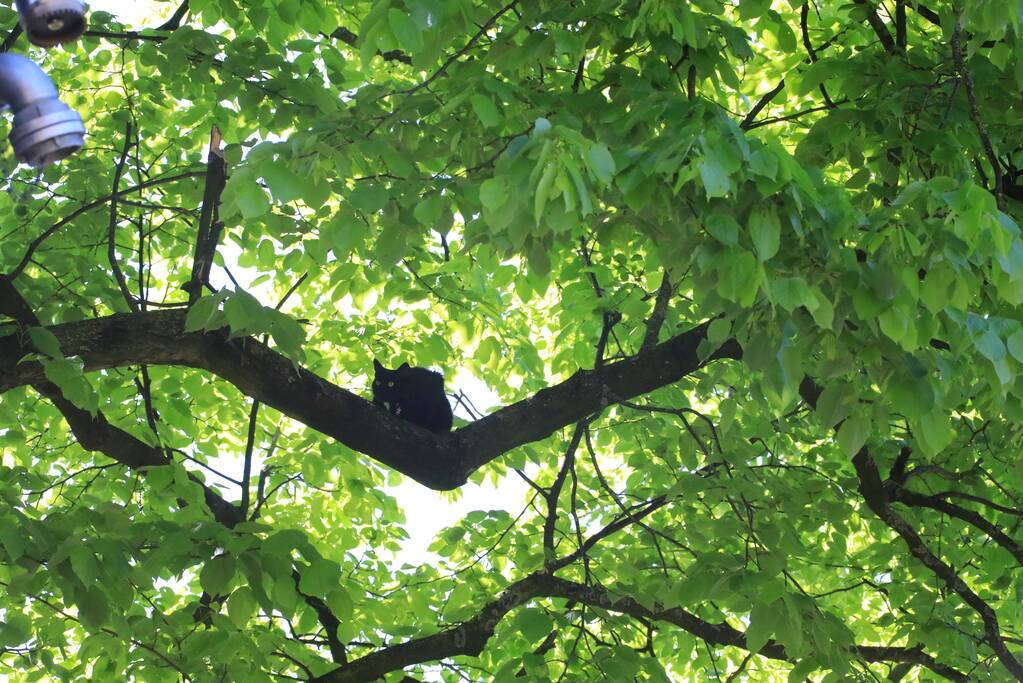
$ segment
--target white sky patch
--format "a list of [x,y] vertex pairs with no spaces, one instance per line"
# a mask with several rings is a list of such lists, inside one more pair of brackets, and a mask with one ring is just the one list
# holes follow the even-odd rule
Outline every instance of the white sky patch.
[[92,0],[88,2],[88,11],[103,11],[111,14],[127,27],[133,30],[139,30],[145,28],[154,28],[172,13],[177,7],[179,3],[159,2],[152,0]]

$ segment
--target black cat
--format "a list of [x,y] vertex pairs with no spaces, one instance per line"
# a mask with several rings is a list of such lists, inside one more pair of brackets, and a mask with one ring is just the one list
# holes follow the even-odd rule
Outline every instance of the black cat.
[[452,411],[445,394],[443,375],[425,368],[412,367],[405,363],[395,370],[386,369],[374,358],[373,402],[387,410],[393,415],[436,433],[446,433],[451,430],[453,418]]

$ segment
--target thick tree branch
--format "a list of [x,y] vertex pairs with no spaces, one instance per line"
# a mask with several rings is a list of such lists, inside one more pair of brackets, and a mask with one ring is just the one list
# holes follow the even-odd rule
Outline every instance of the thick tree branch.
[[[746,635],[726,623],[711,623],[682,608],[647,608],[631,598],[612,595],[607,589],[599,586],[588,586],[538,572],[513,584],[471,619],[457,626],[426,637],[411,640],[384,648],[320,677],[313,679],[314,683],[366,683],[406,667],[461,655],[476,656],[480,654],[502,618],[512,610],[534,599],[555,597],[644,620],[664,622],[676,626],[711,645],[746,648]],[[924,666],[949,680],[966,682],[967,676],[939,662],[916,648],[861,646],[855,649],[855,654],[868,662],[906,662]],[[757,653],[771,659],[788,661],[782,646],[774,641],[769,641]]]
[[[104,415],[98,412],[94,415],[76,406],[66,399],[58,387],[50,382],[43,376],[33,383],[33,387],[55,405],[64,417],[80,445],[86,450],[103,453],[119,463],[135,469],[168,465],[171,461],[162,450],[146,443],[108,422]],[[12,318],[23,328],[40,326],[40,320],[10,281],[0,280],[0,313]],[[202,487],[206,503],[217,521],[230,529],[244,519],[236,508],[191,474],[192,480]],[[18,357],[32,350],[26,346],[18,348]]]
[[[512,448],[549,437],[554,431],[579,421],[606,405],[610,397],[629,399],[677,381],[713,359],[738,358],[742,350],[731,340],[702,361],[696,351],[706,335],[706,322],[668,340],[643,355],[608,364],[596,370],[581,370],[570,378],[447,435],[435,435],[396,418],[362,398],[315,375],[254,339],[227,340],[222,333],[184,333],[184,311],[165,310],[112,316],[50,327],[68,356],[81,356],[87,372],[131,365],[177,365],[209,371],[235,385],[243,393],[432,488],[447,489],[462,486],[469,474]],[[0,337],[0,392],[46,379],[38,362],[18,362],[27,350],[16,335]]]

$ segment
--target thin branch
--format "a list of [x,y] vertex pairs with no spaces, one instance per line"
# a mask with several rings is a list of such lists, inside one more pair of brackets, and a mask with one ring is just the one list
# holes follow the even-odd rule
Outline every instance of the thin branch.
[[[32,241],[18,265],[6,275],[0,275],[0,279],[12,281],[18,277],[30,263],[35,252],[44,241],[79,216],[93,209],[112,201],[115,197],[111,195],[84,204],[47,229]],[[206,173],[199,171],[191,171],[173,175],[152,179],[142,182],[135,186],[117,192],[116,196],[121,197],[141,190],[186,179],[204,176]]]
[[895,24],[896,26],[896,44],[901,51],[905,51],[908,45],[907,23],[906,16],[906,0],[896,0]]
[[639,353],[644,355],[657,345],[659,334],[665,320],[668,306],[673,290],[668,271],[666,268],[663,273],[654,306],[651,315],[647,320],[644,338]]
[[992,167],[995,176],[994,193],[999,211],[1005,211],[1005,198],[1003,188],[1003,170],[994,150],[986,127],[980,113],[976,97],[972,75],[965,63],[961,47],[962,18],[958,16],[951,37],[951,47],[956,68],[965,87],[970,109],[971,118],[976,128],[989,163]]
[[[359,37],[354,33],[348,29],[342,26],[331,33],[329,37],[343,42],[352,47],[358,47]],[[396,49],[385,52],[377,51],[376,54],[386,61],[395,61],[403,63],[407,65],[412,65],[412,58],[408,54]]]
[[560,471],[550,489],[545,495],[547,506],[547,513],[544,524],[543,537],[544,565],[549,569],[554,563],[556,559],[554,544],[554,535],[557,518],[557,509],[559,498],[569,470],[574,467],[575,455],[588,422],[580,421],[576,426],[565,455]]
[[980,530],[999,546],[1014,556],[1019,565],[1023,568],[1023,547],[999,528],[978,513],[946,501],[938,497],[926,496],[898,487],[893,494],[893,500],[914,507],[923,507],[933,509],[958,519]]
[[189,0],[183,0],[183,1],[168,20],[163,24],[155,28],[156,31],[174,31],[180,28],[182,21],[189,9]]
[[423,81],[408,89],[400,92],[404,94],[412,94],[421,89],[427,87],[437,79],[445,74],[450,66],[459,58],[465,54],[493,27],[502,16],[516,5],[519,0],[512,0],[484,23],[465,45],[446,59],[440,68]]
[[218,126],[213,126],[211,130],[208,152],[205,187],[195,243],[190,281],[181,287],[189,294],[189,303],[193,304],[201,295],[203,286],[208,285],[210,273],[223,225],[219,222],[219,207],[221,196],[227,182],[227,165],[221,149],[221,135]]
[[865,8],[867,21],[871,26],[885,50],[889,53],[895,53],[898,51],[894,41],[885,24],[878,14],[875,8],[869,0],[854,0],[855,3]]
[[[613,595],[603,587],[581,584],[538,571],[512,584],[494,600],[488,603],[471,619],[434,634],[387,646],[314,679],[310,683],[368,683],[410,666],[437,661],[460,655],[479,656],[500,621],[512,610],[538,598],[553,597],[630,616],[642,622],[663,622],[677,627],[710,645],[746,649],[746,634],[723,622],[717,623],[709,622],[682,608],[647,607],[632,598]],[[855,656],[867,662],[910,662],[926,667],[935,673],[953,681],[966,681],[968,677],[952,668],[939,663],[921,650],[897,647],[858,646],[851,649]],[[756,654],[775,660],[789,661],[781,644],[770,639]]]
[[107,246],[107,256],[116,282],[126,303],[133,312],[138,312],[139,308],[137,302],[132,296],[128,288],[127,283],[117,261],[115,236],[118,219],[118,210],[117,201],[120,182],[132,141],[132,124],[130,120],[125,126],[125,139],[121,155],[115,167],[114,177],[110,203],[110,216],[108,225]]
[[[754,106],[743,119],[740,124],[740,128],[747,130],[757,127],[754,123],[756,117],[785,86],[785,81],[783,78],[776,86],[762,96]],[[762,121],[759,125],[765,125]]]
[[252,460],[256,431],[259,407],[260,403],[253,399],[249,415],[247,436],[244,455],[242,480],[241,485],[241,492],[240,511],[243,516],[247,516],[249,507]]
[[902,517],[895,513],[888,504],[885,488],[873,459],[866,448],[861,448],[852,461],[859,480],[859,489],[868,508],[905,542],[911,554],[938,577],[968,605],[976,611],[984,624],[985,640],[1005,668],[1019,681],[1023,681],[1023,667],[1009,650],[1001,634],[997,616],[993,608],[970,588],[953,568],[937,557],[927,546],[923,540]]

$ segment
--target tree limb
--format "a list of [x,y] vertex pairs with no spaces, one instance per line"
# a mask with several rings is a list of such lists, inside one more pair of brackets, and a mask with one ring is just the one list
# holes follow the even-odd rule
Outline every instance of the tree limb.
[[[82,357],[87,372],[131,365],[176,365],[206,370],[230,382],[245,394],[436,490],[460,487],[472,472],[516,446],[546,438],[557,430],[581,420],[602,407],[611,395],[626,400],[677,381],[714,359],[738,358],[742,351],[734,341],[727,342],[703,361],[696,351],[706,336],[707,322],[655,346],[648,353],[602,366],[595,370],[580,370],[568,379],[446,435],[436,435],[394,417],[364,399],[313,374],[254,339],[227,340],[224,333],[183,332],[185,312],[177,309],[117,315],[49,327],[58,338],[66,355]],[[0,392],[46,379],[38,362],[17,362],[29,351],[15,334],[0,338]]]
[[203,286],[208,285],[211,268],[218,244],[222,225],[219,220],[219,209],[220,199],[227,182],[227,165],[221,149],[221,135],[218,127],[214,125],[211,130],[208,152],[205,187],[194,250],[193,262],[190,280],[182,288],[189,294],[189,304],[193,303],[201,296]]
[[966,66],[961,47],[962,18],[958,16],[951,37],[951,46],[956,69],[959,73],[965,88],[969,105],[971,118],[976,128],[989,163],[992,167],[995,178],[993,191],[999,211],[1005,211],[1005,198],[1003,188],[1003,170],[995,152],[983,120],[980,114],[971,73]]
[[[107,255],[115,280],[122,295],[130,310],[137,312],[139,309],[138,305],[131,295],[124,276],[117,261],[116,248],[116,229],[118,218],[118,207],[117,202],[120,182],[131,143],[133,128],[130,120],[125,126],[125,138],[123,148],[119,159],[115,167],[114,177],[111,194],[107,241]],[[144,295],[141,291],[140,297]]]
[[[0,279],[14,280],[21,274],[31,261],[35,252],[43,242],[63,227],[69,224],[77,217],[114,199],[114,195],[109,195],[81,205],[76,209],[44,231],[30,243],[20,262],[7,275],[0,275]],[[115,196],[120,197],[144,189],[185,179],[203,176],[205,172],[197,171],[188,171],[182,173],[160,177],[141,182],[135,186],[117,191]]]
[[[960,577],[954,568],[944,562],[931,551],[920,536],[889,505],[888,491],[867,448],[863,446],[852,459],[859,482],[859,490],[868,508],[905,542],[911,554],[940,579],[980,616],[984,626],[985,640],[1005,668],[1018,680],[1023,681],[1023,667],[1008,649],[1001,634],[997,616],[993,608],[970,588]],[[800,385],[800,395],[810,406],[815,406],[822,389],[812,380],[806,377]]]
[[896,53],[898,49],[892,37],[883,21],[877,13],[876,9],[869,0],[854,0],[855,3],[862,6],[866,9],[866,17],[868,22],[871,26],[884,48],[889,53]]
[[[388,646],[314,679],[312,683],[366,683],[406,667],[460,655],[479,656],[501,619],[513,609],[537,598],[556,597],[645,620],[661,621],[676,626],[711,645],[746,648],[746,634],[725,623],[709,622],[682,608],[645,607],[630,597],[613,596],[606,588],[576,583],[538,571],[511,585],[474,617],[458,625],[432,635]],[[908,662],[924,666],[949,680],[966,681],[966,675],[936,661],[918,649],[891,647],[859,646],[854,649],[855,654],[868,662]],[[771,659],[789,661],[782,646],[774,641],[769,641],[757,653]]]

